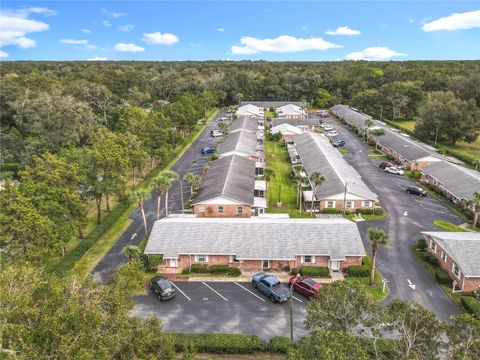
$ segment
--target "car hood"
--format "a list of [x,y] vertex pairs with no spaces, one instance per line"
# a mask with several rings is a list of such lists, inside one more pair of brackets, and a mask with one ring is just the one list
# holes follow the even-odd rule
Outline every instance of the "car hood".
[[272,292],[273,292],[278,296],[281,298],[286,298],[290,297],[290,290],[284,285],[280,284],[272,288]]

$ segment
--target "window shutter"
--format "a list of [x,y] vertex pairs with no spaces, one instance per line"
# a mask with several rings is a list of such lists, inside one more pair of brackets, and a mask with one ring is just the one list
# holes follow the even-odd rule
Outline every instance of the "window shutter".
[[304,256],[301,256],[301,262],[303,265],[304,261]]
[[232,256],[229,256],[229,263],[233,263],[234,261],[234,256],[230,255]]
[[311,263],[314,264],[315,262],[315,256],[312,256],[311,259]]

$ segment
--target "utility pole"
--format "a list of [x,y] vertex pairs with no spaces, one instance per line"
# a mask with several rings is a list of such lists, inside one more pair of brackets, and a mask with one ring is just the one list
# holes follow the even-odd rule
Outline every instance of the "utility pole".
[[290,286],[290,336],[292,343],[294,339],[293,314],[293,285],[298,279],[299,275],[297,274],[294,280]]

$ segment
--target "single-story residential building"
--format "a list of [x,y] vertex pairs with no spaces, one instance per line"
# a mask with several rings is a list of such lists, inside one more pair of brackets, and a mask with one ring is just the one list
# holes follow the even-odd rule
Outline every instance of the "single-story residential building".
[[480,233],[468,232],[422,232],[427,242],[428,251],[438,259],[438,265],[448,272],[456,288],[463,292],[471,292],[480,289]]
[[307,113],[304,109],[299,106],[291,104],[287,104],[276,109],[277,118],[282,119],[301,119],[305,117],[307,117]]
[[314,211],[322,211],[325,209],[331,209],[344,210],[352,212],[358,209],[374,209],[378,199],[377,195],[367,187],[356,170],[346,162],[341,154],[329,141],[324,135],[310,132],[294,136],[294,141],[296,150],[300,158],[308,178],[315,172],[319,172],[326,180],[317,188],[314,195],[312,190],[303,192],[305,208],[308,212],[311,208],[311,202],[314,201],[313,208]]
[[303,131],[297,127],[285,123],[280,125],[274,126],[270,129],[270,134],[275,134],[280,133],[281,135],[281,140],[284,141],[288,141],[295,135],[297,135],[302,133],[305,131]]
[[202,179],[199,190],[192,202],[194,214],[199,217],[249,217],[260,213],[264,213],[267,207],[265,198],[266,194],[266,182],[263,180],[256,180],[256,162],[236,155],[230,155],[214,161],[208,169],[206,174]]
[[240,106],[237,110],[235,114],[238,117],[243,117],[241,116],[248,117],[254,119],[258,119],[263,118],[264,114],[264,109],[257,106],[249,104],[246,105]]
[[228,131],[229,133],[233,133],[239,131],[245,131],[255,133],[258,131],[260,125],[259,125],[257,120],[255,119],[250,118],[246,117],[240,117],[232,122]]
[[290,104],[292,104],[301,107],[304,105],[301,101],[241,101],[241,106],[247,105],[250,104],[259,107],[263,109],[276,109],[283,106]]
[[372,117],[355,110],[345,105],[338,104],[330,108],[331,113],[338,117],[340,119],[344,121],[350,128],[354,128],[359,129],[360,133],[364,133],[367,127],[365,123],[366,120],[372,120]]
[[194,264],[212,265],[217,264],[227,265],[245,270],[283,270],[288,271],[293,268],[300,268],[305,265],[328,267],[332,271],[340,271],[352,265],[360,265],[365,254],[364,247],[356,223],[343,219],[294,219],[279,217],[223,218],[201,218],[189,216],[170,216],[155,222],[144,252],[148,255],[162,255],[163,263],[158,269],[163,272],[180,272]]
[[277,118],[272,121],[272,127],[284,124],[286,124],[297,127],[298,128],[304,132],[311,131],[315,131],[319,129],[320,127],[320,119],[317,117],[307,117],[309,118],[293,119]]
[[437,161],[421,169],[422,174],[421,181],[436,187],[449,200],[461,207],[468,207],[468,202],[473,199],[475,192],[480,192],[480,172],[473,170],[445,161]]
[[236,155],[254,160],[263,161],[264,157],[264,153],[261,149],[261,140],[260,143],[257,139],[257,134],[244,131],[238,131],[233,133],[229,133],[218,147],[216,155],[221,158],[232,155]]

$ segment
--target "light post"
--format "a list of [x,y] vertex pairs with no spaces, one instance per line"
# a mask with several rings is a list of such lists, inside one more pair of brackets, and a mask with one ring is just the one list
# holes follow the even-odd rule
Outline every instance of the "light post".
[[298,280],[299,275],[297,274],[292,283],[290,286],[290,337],[292,342],[294,339],[293,320],[293,287],[294,283]]

